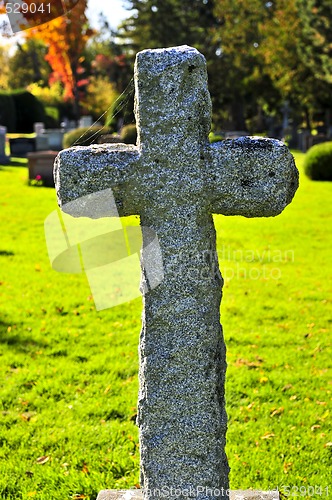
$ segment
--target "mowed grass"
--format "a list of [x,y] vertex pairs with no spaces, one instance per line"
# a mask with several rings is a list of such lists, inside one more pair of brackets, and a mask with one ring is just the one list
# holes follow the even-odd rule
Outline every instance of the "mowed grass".
[[[95,499],[100,488],[131,488],[139,484],[139,460],[138,433],[135,422],[138,385],[137,378],[138,361],[137,350],[140,327],[141,299],[102,311],[96,312],[86,276],[57,273],[50,268],[43,230],[44,219],[57,207],[54,189],[27,186],[26,167],[0,167],[1,212],[0,269],[0,368],[1,372],[0,455],[0,498],[50,500]],[[272,489],[278,487],[283,494],[305,498],[332,498],[331,369],[331,271],[332,183],[310,182],[301,172],[300,187],[292,204],[277,218],[261,219],[215,216],[221,270],[225,277],[224,295],[221,307],[221,318],[228,348],[227,405],[229,420],[227,452],[231,468],[231,489],[249,488]],[[298,152],[296,158],[299,169],[304,156]]]

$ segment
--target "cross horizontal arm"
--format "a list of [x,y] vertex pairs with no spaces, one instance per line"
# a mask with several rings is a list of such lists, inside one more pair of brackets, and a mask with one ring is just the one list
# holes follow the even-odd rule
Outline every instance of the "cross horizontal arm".
[[294,159],[286,146],[278,140],[253,137],[242,137],[235,140],[228,140],[208,146],[204,155],[206,163],[205,173],[207,190],[210,194],[210,212],[226,215],[241,215],[247,217],[266,217],[278,215],[291,201],[298,186],[298,172],[295,166]]
[[55,161],[54,170],[55,184],[60,208],[76,217],[84,216],[96,218],[111,214],[108,209],[104,215],[101,207],[97,208],[92,214],[91,207],[86,205],[87,195],[99,192],[111,187],[115,200],[117,211],[113,216],[123,216],[137,214],[135,201],[139,196],[139,185],[137,171],[139,170],[140,154],[136,146],[121,144],[106,144],[102,145],[93,145],[86,147],[78,146],[63,150],[58,155]]

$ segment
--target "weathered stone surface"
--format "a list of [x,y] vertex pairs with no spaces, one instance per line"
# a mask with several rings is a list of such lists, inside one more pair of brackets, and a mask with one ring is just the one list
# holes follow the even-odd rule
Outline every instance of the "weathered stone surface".
[[[164,280],[159,286],[145,294],[140,347],[138,422],[140,430],[141,485],[146,491],[174,487],[184,490],[199,487],[228,491],[228,465],[224,449],[227,423],[224,396],[226,361],[225,349],[219,317],[222,283],[216,256],[216,240],[212,213],[231,215],[239,214],[248,217],[278,215],[291,200],[298,185],[298,175],[292,156],[281,142],[267,139],[241,138],[210,146],[207,138],[211,119],[211,103],[208,91],[205,59],[197,50],[185,46],[171,49],[146,50],[138,54],[135,69],[136,102],[135,108],[138,131],[138,146],[110,145],[72,148],[61,152],[56,161],[55,172],[56,184],[60,206],[96,191],[112,187],[119,215],[140,214],[142,226],[151,228],[158,236],[163,258]],[[142,268],[142,289],[148,289],[147,270],[152,263],[143,251]],[[101,216],[102,209],[90,214],[86,206],[77,202],[73,215]],[[196,496],[201,500],[215,497],[204,492]],[[143,229],[143,245],[148,238]],[[158,498],[150,493],[146,493],[146,498]],[[229,498],[226,492],[218,498]]]

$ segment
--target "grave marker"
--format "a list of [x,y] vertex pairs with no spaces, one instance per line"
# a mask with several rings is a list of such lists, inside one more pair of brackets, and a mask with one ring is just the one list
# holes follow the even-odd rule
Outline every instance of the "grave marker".
[[[80,200],[88,194],[112,188],[119,216],[139,214],[142,226],[147,226],[157,233],[163,259],[164,279],[158,287],[145,293],[140,344],[138,423],[140,431],[141,483],[145,498],[159,498],[154,492],[173,487],[182,492],[178,498],[187,498],[189,490],[200,500],[217,497],[212,491],[220,490],[219,499],[228,498],[228,465],[225,453],[225,440],[227,424],[224,395],[226,354],[219,314],[222,285],[216,254],[216,238],[212,214],[241,215],[248,217],[265,217],[278,215],[292,199],[298,185],[298,174],[292,157],[285,145],[277,140],[245,137],[211,145],[208,141],[211,119],[211,103],[208,91],[205,59],[196,49],[186,46],[167,49],[146,50],[137,54],[135,69],[135,109],[138,132],[138,146],[117,144],[74,147],[59,153],[55,163],[55,180],[60,208],[76,199],[72,215],[95,217]],[[146,277],[150,262],[142,257],[142,288],[148,286]],[[112,498],[106,493],[100,493],[100,498]],[[98,217],[104,216],[100,208]],[[143,231],[143,244],[147,238]]]
[[7,128],[3,126],[0,126],[0,164],[4,165],[8,165],[10,162],[10,157],[7,156],[5,150],[6,142],[6,138]]

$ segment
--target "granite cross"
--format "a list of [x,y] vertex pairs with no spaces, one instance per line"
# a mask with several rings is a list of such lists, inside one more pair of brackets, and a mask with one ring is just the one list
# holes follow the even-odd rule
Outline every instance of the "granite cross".
[[[226,418],[224,392],[226,361],[219,310],[222,292],[222,281],[216,258],[216,238],[212,214],[241,215],[248,217],[265,217],[278,215],[292,199],[298,185],[298,174],[293,159],[286,146],[278,140],[248,137],[212,144],[208,141],[211,119],[211,103],[208,91],[205,59],[196,49],[186,46],[165,49],[145,50],[137,54],[135,69],[135,109],[138,133],[137,146],[117,144],[70,148],[59,153],[55,166],[55,176],[59,205],[65,209],[67,203],[77,200],[72,216],[101,217],[103,212],[90,213],[84,201],[86,195],[109,188],[113,191],[118,213],[122,216],[139,214],[145,241],[144,227],[149,227],[157,234],[162,253],[164,278],[159,286],[145,294],[139,351],[140,357],[139,374],[138,423],[140,432],[141,484],[147,498],[157,498],[163,489],[176,488],[183,498],[194,491],[200,499],[212,498],[215,488],[223,492],[219,498],[228,498],[228,465],[225,453]],[[142,285],[146,286],[146,270],[149,264],[142,256]]]

